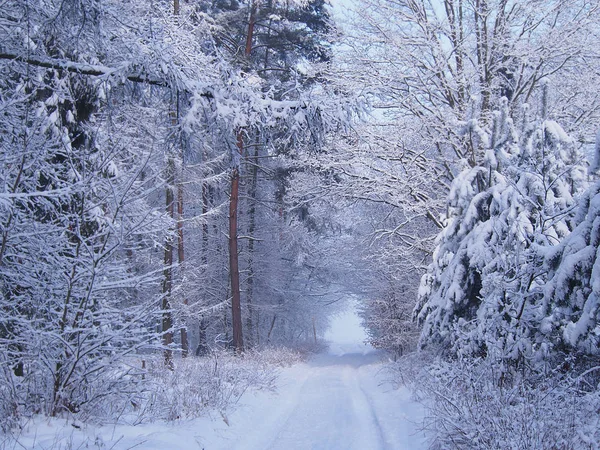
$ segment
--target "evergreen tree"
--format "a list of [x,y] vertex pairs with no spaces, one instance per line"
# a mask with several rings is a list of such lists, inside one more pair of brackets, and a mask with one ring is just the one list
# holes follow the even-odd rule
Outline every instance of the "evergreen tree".
[[[302,102],[303,106],[293,110],[294,120],[277,120],[284,117],[270,116],[265,123],[255,117],[235,123],[230,133],[235,136],[235,143],[230,146],[231,166],[229,241],[232,314],[234,346],[240,350],[243,346],[242,321],[248,329],[249,336],[259,337],[257,312],[261,307],[258,299],[270,297],[267,292],[258,292],[258,285],[275,295],[275,286],[258,278],[267,273],[256,262],[261,254],[265,258],[273,258],[272,248],[264,248],[260,236],[269,236],[271,228],[285,226],[276,222],[285,220],[284,207],[284,178],[275,182],[279,188],[272,183],[273,177],[289,176],[289,162],[282,155],[290,155],[304,147],[314,148],[319,143],[317,137],[323,124],[319,122],[320,112],[303,100],[309,96],[305,94],[318,75],[311,65],[328,61],[329,47],[326,34],[330,31],[327,7],[324,1],[295,2],[253,1],[246,5],[218,2],[203,5],[203,10],[213,15],[220,27],[214,35],[217,44],[216,51],[238,69],[240,82],[261,90],[267,98],[284,101]],[[245,236],[245,240],[239,242],[238,234]],[[310,122],[310,129],[302,126]]]
[[585,171],[582,154],[558,124],[550,120],[538,119],[530,123],[525,113],[519,126],[513,122],[505,108],[496,114],[493,129],[487,134],[473,122],[466,131],[477,135],[487,148],[485,165],[466,169],[454,180],[448,200],[448,210],[445,227],[438,237],[434,259],[421,283],[419,301],[414,313],[423,326],[422,345],[439,344],[452,353],[488,356],[518,360],[524,355],[530,355],[539,349],[536,333],[539,290],[546,282],[539,249],[558,244],[572,230],[572,211],[575,204],[575,196],[585,185]]
[[600,195],[600,183],[595,183],[585,194],[580,201],[575,221],[577,225],[573,232],[557,246],[549,249],[545,256],[545,265],[548,269],[548,283],[544,288],[540,311],[541,320],[540,331],[544,338],[555,345],[554,350],[566,353],[578,352],[589,355],[598,355],[600,351]]

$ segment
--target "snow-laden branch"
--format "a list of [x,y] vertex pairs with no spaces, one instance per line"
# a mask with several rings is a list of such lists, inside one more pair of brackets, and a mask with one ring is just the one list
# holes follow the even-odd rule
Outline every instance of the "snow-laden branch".
[[[130,68],[126,63],[119,67],[81,63],[68,60],[34,56],[25,56],[12,53],[0,52],[0,60],[10,60],[50,69],[63,70],[73,73],[103,78],[114,78],[161,87],[176,87],[192,93],[196,98],[208,99],[213,102],[218,116],[232,122],[235,127],[245,127],[258,121],[268,126],[272,126],[282,119],[290,119],[299,124],[305,125],[307,121],[307,114],[319,116],[321,108],[303,101],[275,100],[261,93],[257,94],[254,89],[244,86],[243,80],[239,80],[237,92],[233,95],[229,92],[231,85],[226,90],[216,86],[209,86],[189,80],[166,79],[147,74],[129,72]],[[193,106],[191,113],[196,112]]]
[[75,62],[67,60],[33,56],[26,56],[8,53],[0,52],[0,59],[16,61],[40,67],[59,70],[65,70],[69,72],[93,76],[104,77],[121,76],[129,81],[167,87],[171,84],[166,80],[157,78],[144,74],[129,74],[124,72],[125,68],[114,68],[106,66]]
[[[128,73],[129,66],[125,64],[120,67],[113,67],[102,65],[75,62],[69,60],[35,56],[25,56],[12,53],[0,52],[0,60],[11,60],[39,67],[66,71],[79,74],[105,78],[118,77],[133,82],[171,88],[175,81],[140,73]],[[294,101],[277,101],[264,97],[256,100],[254,109],[261,112],[270,110],[274,119],[282,118],[292,111],[307,109],[308,105],[304,102]],[[229,98],[225,93],[219,93],[220,107],[226,110],[235,108],[236,99]],[[206,98],[214,98],[215,94],[210,88],[204,89],[197,89],[201,87],[196,85],[196,89],[192,88],[196,94]]]

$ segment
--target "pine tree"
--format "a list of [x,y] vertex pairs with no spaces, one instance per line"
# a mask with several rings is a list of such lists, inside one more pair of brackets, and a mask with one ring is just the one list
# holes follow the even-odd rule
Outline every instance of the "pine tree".
[[525,113],[523,122],[518,126],[512,121],[506,107],[495,115],[494,127],[486,134],[471,122],[469,131],[476,131],[487,148],[485,165],[466,169],[453,182],[448,201],[448,211],[445,228],[438,237],[434,260],[422,280],[419,302],[415,310],[416,317],[423,324],[422,345],[439,344],[452,353],[488,356],[517,360],[538,350],[534,331],[538,325],[536,315],[539,288],[545,284],[539,249],[558,244],[572,229],[572,210],[575,204],[575,196],[585,185],[583,156],[559,125],[552,121],[540,119],[530,122]]
[[573,232],[557,246],[550,249],[545,255],[545,266],[549,271],[547,284],[544,288],[540,311],[541,321],[540,332],[546,340],[554,344],[554,351],[568,354],[574,352],[597,356],[600,352],[600,198],[600,183],[595,183],[585,194],[580,201],[575,221],[577,225]]
[[[251,1],[246,5],[219,2],[204,6],[222,27],[215,35],[218,51],[239,68],[241,80],[260,89],[271,99],[297,102],[314,79],[314,74],[307,76],[305,69],[310,63],[327,61],[329,49],[323,37],[330,29],[325,2],[320,1],[283,3],[275,1]],[[260,336],[260,332],[252,332],[257,325],[255,300],[259,274],[264,273],[256,263],[261,228],[271,226],[262,217],[270,213],[259,197],[266,200],[272,195],[268,173],[283,173],[269,159],[279,154],[293,153],[306,140],[304,131],[297,125],[311,116],[310,106],[302,111],[295,111],[296,121],[268,119],[268,126],[250,120],[231,131],[235,136],[235,152],[230,152],[232,164],[231,171],[229,241],[232,314],[234,347],[239,351],[243,348],[242,313],[251,336]],[[238,243],[238,234],[246,235],[246,241]],[[317,135],[316,126],[308,135]],[[240,277],[240,273],[248,273],[247,278]],[[297,141],[290,138],[294,135],[300,137]],[[246,307],[241,311],[244,299]]]

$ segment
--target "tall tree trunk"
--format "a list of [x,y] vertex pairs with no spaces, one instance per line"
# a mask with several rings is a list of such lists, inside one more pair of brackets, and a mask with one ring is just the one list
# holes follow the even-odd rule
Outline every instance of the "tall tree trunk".
[[[173,341],[173,333],[172,331],[173,321],[171,309],[171,298],[173,282],[173,237],[170,233],[166,239],[165,245],[163,283],[163,287],[162,292],[163,296],[162,301],[162,338],[165,348],[164,352],[165,366],[171,370],[174,368],[173,363],[171,345]],[[166,211],[170,218],[174,219],[174,194],[173,190],[175,163],[171,156],[167,163],[166,175],[167,180],[166,195]]]
[[[183,220],[183,205],[184,201],[183,196],[183,146],[181,146],[181,162],[182,166],[181,170],[179,183],[177,185],[177,217],[178,259],[178,264],[180,279],[182,275],[184,259],[184,243]],[[187,357],[189,352],[189,346],[188,342],[187,329],[185,325],[186,317],[182,317],[184,324],[180,329],[180,336],[182,353],[182,357]],[[176,95],[176,99],[175,112],[172,125],[176,126],[179,124],[180,112],[180,94],[178,89]],[[180,13],[180,0],[173,0],[173,13],[177,21]],[[184,297],[183,305],[187,305],[188,301]]]
[[248,28],[246,39],[245,52],[245,56],[249,59],[250,54],[252,50],[252,46],[254,30],[255,25],[256,21],[257,3],[258,0],[252,0],[250,8],[250,12]]
[[250,204],[249,206],[248,245],[248,282],[246,293],[247,319],[246,317],[247,336],[254,337],[254,310],[253,305],[254,271],[254,246],[255,248],[254,234],[256,230],[256,207],[258,168],[258,163],[260,136],[257,136],[253,157],[250,162],[251,183],[248,196]]
[[268,345],[270,342],[271,335],[275,325],[275,323],[277,316],[278,315],[274,314],[272,319],[271,323],[267,336],[266,341]]
[[[208,320],[203,316],[200,320],[198,330],[199,334],[198,345],[196,349],[196,356],[202,356],[208,353],[209,349],[207,339]],[[202,225],[202,251],[201,262],[203,267],[207,267],[208,259],[209,229],[208,221],[205,219]],[[202,215],[206,218],[209,206],[209,187],[205,180],[202,184]]]
[[[184,191],[181,179],[177,188],[177,215],[178,255],[178,263],[181,276],[183,271],[184,257],[184,242],[183,221]],[[187,331],[187,327],[185,326],[186,316],[181,319],[184,323],[180,330],[182,357],[187,357],[189,352],[189,345]],[[188,304],[187,298],[184,298],[184,305]],[[181,178],[183,178],[183,173],[181,173]]]
[[489,59],[490,45],[488,41],[488,26],[489,8],[486,0],[476,0],[475,5],[474,16],[476,40],[478,66],[481,89],[481,108],[484,115],[488,112],[490,106],[491,88],[491,74],[489,65],[490,63]]
[[[239,197],[239,178],[240,180],[239,168],[233,168],[231,183],[231,190],[229,214],[229,248],[231,295],[232,313],[233,343],[234,347],[237,352],[243,352],[243,340],[241,311],[240,290],[239,271],[238,250],[237,227],[237,221]],[[242,135],[240,130],[238,133],[238,145],[241,154],[243,148]]]
[[[162,303],[162,334],[163,346],[165,347],[164,356],[165,365],[169,370],[174,370],[172,349],[170,348],[173,342],[173,318],[171,308],[171,302],[173,282],[174,245],[173,236],[170,232],[166,238],[164,260],[163,287],[162,292],[163,296]],[[166,181],[167,183],[165,195],[166,201],[166,211],[169,217],[173,220],[175,219],[175,197],[174,193],[175,179],[175,161],[172,155],[168,156],[166,171]],[[176,126],[177,124],[179,112],[179,93],[177,92],[175,100],[175,108],[169,112],[171,120],[171,125]],[[177,15],[179,8],[178,0],[174,0],[174,14]]]
[[[164,360],[165,366],[170,370],[174,370],[173,357],[171,346],[173,342],[173,319],[171,307],[171,301],[173,281],[174,245],[172,233],[170,229],[165,241],[164,263],[162,293],[162,302],[161,306],[162,312],[162,343],[165,348],[164,353]],[[174,193],[175,179],[175,161],[172,155],[169,155],[165,172],[165,176],[167,184],[165,193],[166,203],[166,211],[169,217],[173,220],[175,219],[175,197]],[[173,126],[177,125],[178,113],[178,94],[177,92],[176,105],[176,109],[169,112],[170,119]],[[174,0],[174,14],[177,15],[179,11],[179,5],[178,0]]]
[[[237,353],[242,353],[244,348],[243,339],[241,310],[240,291],[237,230],[238,224],[239,183],[240,179],[240,165],[238,162],[232,171],[231,182],[231,188],[229,214],[229,249],[232,314],[232,323],[233,345]],[[256,2],[252,0],[247,34],[246,38],[245,55],[248,60],[252,49],[252,44],[256,13]],[[242,130],[237,130],[236,134],[238,151],[241,157],[244,152],[243,134]]]

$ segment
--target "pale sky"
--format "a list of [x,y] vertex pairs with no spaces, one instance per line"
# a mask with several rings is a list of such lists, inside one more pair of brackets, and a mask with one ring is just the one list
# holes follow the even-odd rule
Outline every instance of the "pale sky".
[[338,314],[331,320],[330,328],[325,334],[325,339],[330,342],[330,349],[331,353],[338,354],[358,352],[363,353],[370,350],[372,348],[364,343],[367,337],[365,330],[361,325],[361,320],[356,312],[356,302],[350,299],[349,306],[345,311]]

